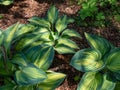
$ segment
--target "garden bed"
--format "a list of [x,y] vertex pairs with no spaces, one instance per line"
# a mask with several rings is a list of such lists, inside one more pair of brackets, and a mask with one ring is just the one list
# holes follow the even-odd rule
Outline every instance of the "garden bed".
[[[32,16],[36,16],[43,17],[46,13],[46,12],[50,6],[54,4],[58,9],[61,15],[64,14],[69,15],[67,16],[72,17],[77,16],[77,13],[81,8],[79,4],[78,6],[76,2],[71,3],[70,0],[42,0],[44,1],[38,0],[15,0],[15,2],[9,6],[0,6],[0,14],[4,17],[0,19],[0,28],[5,29],[9,26],[17,22],[23,23],[28,23],[27,19],[31,18]],[[88,47],[88,45],[84,35],[84,32],[86,32],[103,36],[105,38],[116,46],[119,47],[120,47],[120,23],[117,22],[117,24],[113,19],[112,21],[112,25],[111,25],[107,27],[101,27],[103,28],[97,27],[80,27],[75,23],[69,25],[69,28],[73,28],[75,30],[80,33],[83,38],[82,39],[72,38],[78,45],[80,48],[81,49]],[[56,54],[52,65],[50,69],[51,70],[58,72],[61,72],[66,74],[67,75],[65,80],[64,81],[56,90],[76,90],[78,82],[80,81],[80,78],[76,79],[74,78],[77,76],[82,77],[83,73],[75,69],[71,66],[69,65],[71,58],[74,55],[62,55]]]

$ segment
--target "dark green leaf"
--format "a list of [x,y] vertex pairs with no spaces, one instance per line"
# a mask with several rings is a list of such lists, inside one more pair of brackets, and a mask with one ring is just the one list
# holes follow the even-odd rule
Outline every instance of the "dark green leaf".
[[13,64],[16,64],[20,66],[27,66],[27,59],[24,55],[23,53],[18,53],[20,54],[15,54],[11,61]]
[[115,72],[120,71],[120,48],[115,48],[117,49],[112,50],[109,55],[107,59],[107,68],[112,71]]
[[0,86],[0,90],[14,90],[15,86],[15,85],[10,84],[6,84],[8,85]]

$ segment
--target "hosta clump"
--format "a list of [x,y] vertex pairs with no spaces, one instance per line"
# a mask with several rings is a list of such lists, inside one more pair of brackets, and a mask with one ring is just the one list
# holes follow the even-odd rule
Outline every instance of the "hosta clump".
[[[32,31],[34,27],[28,24],[29,25],[22,25],[18,23],[11,26],[6,30],[0,30],[0,77],[4,79],[1,79],[2,83],[2,86],[0,86],[0,90],[54,90],[64,79],[66,74],[58,73],[48,70],[48,69],[50,66],[54,57],[54,48],[46,45],[42,46],[37,46],[29,48],[26,50],[23,49],[23,51],[18,51],[16,52],[13,48],[15,47],[12,47],[13,43],[17,43],[17,39],[22,39],[25,34]],[[13,50],[15,51],[12,51]]]
[[89,48],[83,49],[77,52],[76,53],[73,57],[70,64],[71,65],[75,68],[80,71],[85,72],[85,73],[82,78],[78,86],[77,90],[114,90],[116,83],[120,81],[120,48],[118,47],[113,46],[112,44],[105,39],[99,36],[86,33],[85,32],[85,36],[91,48]]
[[3,5],[8,5],[12,4],[14,0],[0,0],[0,4]]
[[[31,34],[35,34],[35,35],[40,37],[39,40],[38,40],[34,43],[32,44],[35,45],[39,45],[44,44],[54,47],[54,51],[55,50],[59,53],[61,54],[66,53],[74,53],[76,48],[77,50],[78,48],[78,47],[74,41],[70,40],[71,37],[76,37],[80,38],[80,36],[77,32],[73,31],[75,30],[67,29],[67,26],[68,24],[73,22],[74,20],[69,18],[65,15],[61,16],[57,15],[59,14],[58,11],[55,6],[53,6],[48,10],[47,15],[45,18],[33,17],[29,19],[29,22],[33,25],[37,27],[37,29]],[[17,47],[18,47],[22,44],[18,44]],[[24,48],[24,43],[21,47],[23,46]],[[22,39],[21,42],[23,43]]]

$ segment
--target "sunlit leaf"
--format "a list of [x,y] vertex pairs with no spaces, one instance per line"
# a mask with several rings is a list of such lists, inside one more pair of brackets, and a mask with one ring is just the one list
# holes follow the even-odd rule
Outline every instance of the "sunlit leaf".
[[41,18],[35,16],[27,20],[30,22],[30,23],[41,26],[48,28],[52,27],[51,26],[49,22],[50,21],[45,20],[47,19]]
[[107,74],[104,74],[103,78],[103,82],[101,88],[98,90],[114,90],[116,84],[115,83],[113,79],[112,81],[112,78],[108,75],[110,74],[105,73]]
[[55,49],[59,44],[62,44],[75,49],[79,49],[79,48],[75,42],[69,39],[64,38],[60,38],[58,41],[56,47],[55,45]]
[[90,71],[97,71],[103,68],[104,64],[102,60],[101,59],[101,54],[98,50],[92,49],[88,48],[90,49],[84,49],[77,52],[73,57],[70,64],[71,65],[78,70],[81,71],[85,72]]
[[34,64],[38,67],[46,70],[47,69],[49,68],[52,63],[54,56],[54,51],[53,47],[45,46],[43,46],[40,51],[39,56],[35,61]]
[[66,15],[61,17],[56,21],[55,27],[58,32],[59,33],[63,31],[65,28],[66,30],[67,24],[67,16]]
[[0,4],[5,5],[9,5],[13,3],[13,0],[0,0]]
[[48,11],[47,14],[47,18],[49,21],[50,22],[53,24],[56,20],[58,17],[58,11],[56,7],[55,6],[51,6]]
[[75,53],[75,49],[72,48],[64,44],[60,44],[56,45],[54,49],[60,54],[66,54],[71,53]]
[[36,41],[39,40],[39,39],[41,35],[37,35],[37,36],[33,34],[29,34],[24,37],[25,38],[19,39],[21,40],[17,42],[16,46],[15,46],[17,50],[21,50],[27,47],[28,46],[29,46]]
[[85,33],[85,36],[91,47],[100,51],[102,55],[103,55],[110,51],[111,49],[111,43],[109,42],[105,39],[99,36],[91,34]]
[[78,85],[77,90],[101,90],[99,89],[101,86],[103,81],[103,77],[100,73],[94,72],[88,72],[84,74],[79,84]]
[[28,66],[22,67],[21,70],[16,71],[15,74],[15,80],[17,83],[18,84],[23,86],[26,85],[33,85],[44,81],[47,77],[46,73],[41,69],[36,67],[32,65],[30,65]]
[[63,81],[64,80],[66,75],[61,73],[57,73],[49,71],[48,73],[47,71],[47,76],[48,78],[44,81],[38,85],[38,89],[41,90],[53,90],[59,86]]
[[30,32],[34,31],[36,27],[31,24],[20,24],[19,28],[16,33],[15,37],[19,38],[17,37],[20,36]]
[[68,38],[72,37],[76,37],[81,38],[80,34],[74,30],[67,29],[63,31],[61,37],[63,37],[67,38],[68,36]]
[[10,46],[15,35],[16,30],[17,31],[19,24],[18,22],[17,24],[15,24],[11,26],[4,31],[4,37],[5,35],[4,40],[4,45],[7,50],[11,49],[10,48]]
[[25,52],[26,57],[31,61],[29,62],[33,62],[36,66],[45,70],[49,68],[52,63],[54,56],[54,51],[53,47],[47,46],[43,45],[45,46],[36,46],[31,48],[26,51]]

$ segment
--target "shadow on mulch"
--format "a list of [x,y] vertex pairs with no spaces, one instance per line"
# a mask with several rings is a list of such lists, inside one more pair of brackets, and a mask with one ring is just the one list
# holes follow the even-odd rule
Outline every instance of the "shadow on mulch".
[[37,2],[42,3],[55,4],[60,4],[65,3],[65,0],[36,0]]

